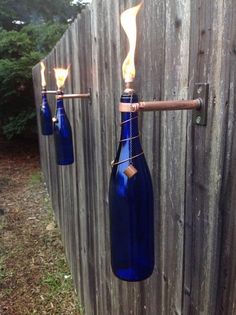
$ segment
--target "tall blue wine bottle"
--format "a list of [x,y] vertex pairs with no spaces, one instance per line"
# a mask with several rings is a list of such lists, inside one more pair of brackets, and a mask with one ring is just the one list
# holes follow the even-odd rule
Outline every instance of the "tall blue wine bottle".
[[42,135],[52,135],[53,133],[52,115],[51,112],[47,99],[46,91],[43,91],[42,94],[42,103],[40,109],[40,113],[41,131]]
[[68,119],[64,108],[63,99],[58,98],[57,100],[57,104],[56,115],[54,125],[54,132],[55,144],[56,154],[57,164],[60,165],[68,165],[73,163],[74,161],[73,148],[72,133],[70,123]]
[[[151,275],[154,267],[154,232],[153,201],[153,191],[151,177],[142,149],[139,137],[138,124],[138,113],[123,112],[121,115],[122,120],[121,125],[121,135],[120,142],[117,154],[113,164],[110,181],[109,194],[110,220],[111,258],[112,270],[117,277],[123,280],[130,281],[140,281],[145,279]],[[121,97],[121,103],[138,103],[138,98],[136,94],[131,95],[124,93]]]

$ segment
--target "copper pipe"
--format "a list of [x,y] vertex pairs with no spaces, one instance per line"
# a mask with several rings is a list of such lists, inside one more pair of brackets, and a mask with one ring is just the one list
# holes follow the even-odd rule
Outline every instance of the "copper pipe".
[[134,103],[120,103],[119,108],[120,112],[128,112],[147,111],[159,111],[166,110],[164,111],[173,110],[185,110],[196,109],[200,109],[200,108],[202,104],[202,100],[199,98],[200,99],[190,100],[176,100],[170,101],[172,100],[166,101],[153,101]]
[[66,99],[73,98],[71,99],[78,98],[90,98],[91,94],[90,96],[90,93],[87,93],[83,94],[65,94],[57,95],[57,99]]
[[56,89],[55,91],[48,91],[46,88],[46,86],[42,86],[42,90],[41,93],[44,94],[56,94],[57,93]]
[[52,91],[48,90],[50,91],[45,91],[46,94],[56,94],[57,93],[56,89],[55,91]]

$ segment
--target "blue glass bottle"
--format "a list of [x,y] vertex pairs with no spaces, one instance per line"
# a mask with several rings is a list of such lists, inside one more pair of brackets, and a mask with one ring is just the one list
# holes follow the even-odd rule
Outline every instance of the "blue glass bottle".
[[[153,191],[151,177],[142,149],[139,137],[138,124],[138,113],[122,112],[121,134],[120,143],[116,157],[114,161],[110,180],[109,195],[110,217],[111,258],[112,269],[115,275],[122,280],[131,281],[140,281],[145,279],[151,275],[154,267],[154,232],[153,201]],[[121,103],[138,103],[138,98],[136,94],[132,95],[124,93],[121,98]],[[131,173],[130,177],[126,175],[128,170],[131,166]]]
[[40,113],[41,131],[42,135],[52,135],[53,133],[52,115],[51,112],[47,99],[46,91],[44,92],[43,90],[42,95],[42,104],[40,108]]
[[55,144],[56,154],[57,164],[60,165],[68,165],[73,163],[74,161],[73,148],[72,133],[70,123],[67,117],[64,107],[63,103],[63,99],[58,98],[57,100],[57,104],[56,115],[54,125],[54,134]]

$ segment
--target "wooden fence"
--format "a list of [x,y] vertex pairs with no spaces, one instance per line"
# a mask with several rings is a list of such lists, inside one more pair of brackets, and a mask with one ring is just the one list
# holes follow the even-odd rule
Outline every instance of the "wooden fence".
[[[72,127],[76,163],[70,166],[56,166],[53,136],[47,137],[39,135],[41,164],[57,220],[60,227],[65,248],[77,292],[87,315],[124,315],[131,314],[142,315],[219,314],[236,315],[236,180],[234,173],[236,166],[236,11],[235,0],[164,0],[146,0],[138,19],[138,36],[136,66],[137,72],[137,90],[142,100],[192,98],[194,83],[208,82],[210,86],[207,127],[193,126],[191,112],[175,112],[145,113],[141,115],[140,124],[143,148],[152,174],[155,199],[155,244],[156,263],[154,273],[148,280],[138,283],[129,283],[118,280],[111,272],[110,261],[108,191],[111,161],[115,155],[120,133],[118,105],[122,89],[121,66],[127,51],[126,36],[120,28],[119,16],[121,11],[138,3],[134,1],[94,0],[90,7],[82,12],[47,57],[46,62],[48,89],[55,89],[54,67],[71,65],[70,73],[65,86],[65,93],[87,92],[87,88],[92,88],[92,106],[85,100],[66,100],[65,105]],[[37,64],[33,70],[36,105],[38,113],[41,100],[40,68]],[[55,97],[49,96],[52,111],[55,112]]]

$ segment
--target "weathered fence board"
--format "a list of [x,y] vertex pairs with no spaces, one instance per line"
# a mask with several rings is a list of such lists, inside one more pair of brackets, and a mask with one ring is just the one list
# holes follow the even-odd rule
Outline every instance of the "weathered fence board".
[[[88,315],[118,315],[134,314],[138,315],[197,314],[211,315],[218,314],[236,314],[236,259],[234,254],[236,247],[236,236],[235,232],[236,182],[234,174],[236,155],[236,104],[236,11],[235,0],[222,1],[182,0],[146,0],[138,18],[138,36],[136,60],[136,89],[144,100],[193,98],[194,83],[208,82],[210,86],[208,116],[208,122],[206,127],[192,125],[191,112],[177,112],[143,113],[140,117],[140,127],[144,151],[153,177],[155,212],[155,242],[156,264],[153,275],[145,281],[138,283],[127,283],[114,278],[110,266],[109,220],[108,194],[110,163],[116,152],[120,131],[118,105],[122,89],[121,66],[128,48],[126,37],[120,26],[119,14],[138,2],[130,0],[115,1],[105,0],[94,0],[90,7],[82,12],[45,60],[48,88],[55,89],[54,67],[71,65],[70,72],[64,88],[67,93],[87,92],[87,88],[92,88],[92,105],[86,100],[65,100],[65,108],[72,126],[75,160],[73,165],[62,167],[56,165],[53,136],[47,137],[39,136],[41,163],[43,172],[62,237],[77,293]],[[40,66],[36,64],[33,73],[37,114],[41,100]],[[55,97],[49,94],[48,98],[53,112],[55,112]]]

